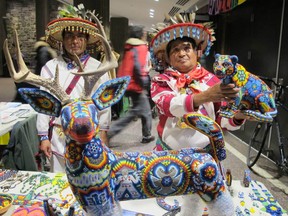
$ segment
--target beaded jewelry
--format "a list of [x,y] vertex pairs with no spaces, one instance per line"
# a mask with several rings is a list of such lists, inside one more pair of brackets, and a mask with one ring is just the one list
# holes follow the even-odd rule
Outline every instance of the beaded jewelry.
[[24,174],[20,173],[18,174],[17,174],[16,178],[13,184],[11,184],[10,189],[13,189],[14,188],[21,183],[25,181],[29,178],[29,173]]
[[37,178],[41,176],[41,174],[36,174],[32,175],[29,179],[28,177],[23,183],[23,185],[21,189],[20,188],[20,193],[22,194],[26,194],[28,192],[33,188],[36,186],[36,182]]
[[16,170],[4,170],[0,169],[0,182],[4,181],[10,178],[11,176],[16,175],[18,171]]
[[49,140],[49,137],[46,135],[42,135],[44,136],[40,136],[40,141]]
[[52,179],[48,177],[40,179],[40,183],[38,187],[37,186],[37,190],[42,187],[42,188],[39,192],[35,190],[35,194],[37,194],[36,196],[40,195],[45,197],[49,197],[53,195],[58,193],[69,186],[68,182],[64,181],[66,180],[61,179],[62,175],[61,177],[57,176],[56,177]]
[[63,208],[69,208],[72,203],[75,202],[75,198],[73,194],[67,194],[64,199],[64,195],[63,197],[62,192],[60,192],[60,198],[64,201],[65,205],[64,203]]
[[9,190],[14,188],[20,183],[27,179],[29,176],[29,175],[27,172],[25,175],[19,172],[18,174],[16,173],[13,174],[13,178],[9,178],[5,180],[2,184],[0,188],[1,188],[3,192],[5,192],[9,191]]

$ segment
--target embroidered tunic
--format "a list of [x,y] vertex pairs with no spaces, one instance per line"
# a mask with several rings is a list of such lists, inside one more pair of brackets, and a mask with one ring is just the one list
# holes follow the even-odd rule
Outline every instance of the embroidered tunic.
[[220,81],[215,75],[207,71],[198,63],[193,72],[193,77],[188,74],[183,74],[171,68],[166,69],[165,73],[153,77],[151,87],[151,95],[153,100],[156,104],[159,112],[159,123],[157,127],[157,131],[162,143],[156,147],[157,150],[170,149],[178,149],[192,147],[198,147],[203,148],[209,144],[209,138],[201,133],[190,128],[181,128],[176,124],[184,114],[190,112],[197,112],[209,117],[217,122],[221,126],[223,130],[235,130],[239,129],[241,125],[235,123],[233,119],[224,118],[217,114],[221,104],[220,102],[216,103],[208,102],[202,105],[201,104],[197,110],[194,109],[193,102],[194,94],[206,90]]

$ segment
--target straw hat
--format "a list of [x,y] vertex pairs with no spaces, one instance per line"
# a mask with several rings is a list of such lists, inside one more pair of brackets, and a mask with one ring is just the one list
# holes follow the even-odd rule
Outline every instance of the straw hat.
[[59,8],[59,17],[55,20],[49,22],[45,31],[46,39],[50,46],[58,50],[61,50],[63,40],[62,35],[63,30],[72,31],[78,31],[89,34],[89,39],[87,42],[87,49],[92,49],[96,47],[97,42],[99,42],[99,38],[96,34],[100,32],[97,25],[91,21],[88,11],[89,10],[85,11],[83,4],[81,4],[76,7],[69,5],[64,8]]

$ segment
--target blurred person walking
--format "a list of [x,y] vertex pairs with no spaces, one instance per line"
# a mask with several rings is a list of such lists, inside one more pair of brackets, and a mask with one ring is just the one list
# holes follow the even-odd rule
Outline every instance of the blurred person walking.
[[128,76],[132,77],[126,91],[125,96],[129,97],[132,104],[125,116],[112,123],[108,132],[108,137],[111,138],[125,128],[136,117],[141,117],[142,134],[142,138],[141,143],[148,143],[156,139],[151,135],[152,121],[152,116],[151,109],[148,97],[147,89],[150,84],[149,69],[149,54],[147,44],[147,42],[143,40],[144,36],[144,30],[143,26],[129,26],[129,39],[125,43],[124,53],[123,58],[118,70],[117,75],[119,77]]

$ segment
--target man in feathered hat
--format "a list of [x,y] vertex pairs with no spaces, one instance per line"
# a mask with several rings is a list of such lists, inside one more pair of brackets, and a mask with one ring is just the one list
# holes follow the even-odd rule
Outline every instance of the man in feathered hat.
[[[162,28],[153,38],[150,45],[151,55],[155,58],[159,52],[165,53],[168,65],[163,74],[156,75],[152,80],[151,93],[153,101],[155,102],[159,111],[159,122],[157,128],[159,137],[156,148],[157,150],[178,149],[191,147],[195,147],[204,149],[208,147],[210,143],[208,136],[190,128],[181,127],[178,123],[183,115],[190,112],[196,112],[209,117],[217,122],[223,129],[232,130],[239,129],[245,120],[244,114],[238,113],[231,119],[219,117],[218,113],[221,102],[233,100],[237,96],[239,89],[235,88],[234,84],[222,85],[217,77],[203,68],[197,60],[202,54],[208,55],[214,40],[213,31],[210,27],[211,23],[201,24],[195,24],[193,15],[188,14],[186,18],[178,14],[177,19],[170,18],[171,25],[161,26]],[[202,199],[206,201],[209,209],[209,215],[234,215],[232,199],[226,189],[218,169],[213,178],[214,190],[215,193],[209,194],[203,189]],[[185,215],[202,215],[203,210],[203,206],[198,203],[192,206],[191,200],[186,203],[187,199],[181,208],[181,212]]]
[[[48,23],[46,31],[46,40],[52,47],[62,52],[58,57],[51,60],[41,69],[41,76],[47,78],[54,78],[57,64],[59,68],[59,81],[61,86],[65,89],[66,93],[70,95],[72,99],[80,97],[83,90],[84,81],[82,76],[76,76],[71,72],[78,72],[80,69],[75,60],[76,60],[75,54],[77,55],[86,71],[92,71],[99,67],[100,62],[90,56],[88,51],[95,50],[97,44],[99,44],[99,39],[96,33],[99,33],[99,26],[89,20],[86,13],[83,5],[82,4],[77,7],[70,6],[63,8],[59,11],[60,17]],[[60,118],[55,118],[42,114],[38,114],[37,123],[38,134],[40,137],[40,148],[48,158],[51,158],[51,171],[56,172],[65,172],[64,156],[65,136],[60,125],[61,125]],[[111,109],[106,109],[100,112],[99,120],[100,122],[100,135],[105,144],[107,140],[106,132],[109,128],[111,117]],[[106,73],[100,77],[95,86],[99,86],[99,84],[109,80],[109,75]]]

